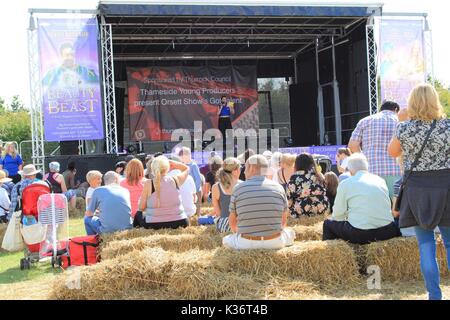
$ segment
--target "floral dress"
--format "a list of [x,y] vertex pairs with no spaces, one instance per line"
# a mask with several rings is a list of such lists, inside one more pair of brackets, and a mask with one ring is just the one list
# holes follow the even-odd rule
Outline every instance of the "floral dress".
[[287,186],[287,195],[291,217],[298,218],[303,215],[308,216],[327,213],[329,210],[329,201],[326,195],[326,190],[323,184],[318,179],[312,170],[307,172],[301,171],[295,173],[291,178]]

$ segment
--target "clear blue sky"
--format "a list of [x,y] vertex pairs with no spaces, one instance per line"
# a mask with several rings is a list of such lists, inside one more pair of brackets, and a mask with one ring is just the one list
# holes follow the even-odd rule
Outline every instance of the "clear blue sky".
[[[8,103],[12,96],[17,94],[21,96],[22,100],[28,103],[29,99],[29,89],[27,47],[27,35],[26,30],[28,26],[29,17],[27,12],[28,8],[38,8],[93,9],[97,6],[98,0],[17,0],[15,1],[1,1],[0,6],[0,33],[2,41],[2,47],[0,53],[0,69],[2,74],[0,78],[0,96],[6,98]],[[359,0],[361,1],[343,1],[347,3],[351,2],[360,3],[384,3],[384,11],[395,12],[428,12],[430,25],[433,32],[435,77],[450,86],[450,69],[449,54],[450,50],[449,23],[450,2],[441,0],[395,0],[373,1]],[[335,3],[340,2],[335,0],[328,1],[324,0],[320,1],[316,0],[309,1],[295,0],[297,1],[284,0],[278,2],[311,3]],[[246,1],[227,1],[227,3],[251,3],[256,1],[248,0]],[[278,0],[274,0],[270,3],[275,4]],[[166,4],[170,1],[159,1]],[[211,3],[205,0],[204,3]]]

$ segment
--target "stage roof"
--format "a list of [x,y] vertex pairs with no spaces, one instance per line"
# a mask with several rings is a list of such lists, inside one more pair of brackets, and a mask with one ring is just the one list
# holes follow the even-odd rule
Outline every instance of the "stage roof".
[[333,36],[336,42],[346,38],[356,28],[364,24],[369,16],[380,14],[382,5],[378,4],[368,5],[351,4],[347,5],[304,4],[300,5],[289,3],[252,2],[248,5],[209,4],[199,1],[194,4],[179,4],[172,1],[159,4],[152,2],[116,2],[106,1],[99,3],[98,12],[104,22],[112,25],[114,52],[115,60],[162,60],[185,59],[288,59],[314,47],[315,39],[319,38],[322,45],[329,45]]

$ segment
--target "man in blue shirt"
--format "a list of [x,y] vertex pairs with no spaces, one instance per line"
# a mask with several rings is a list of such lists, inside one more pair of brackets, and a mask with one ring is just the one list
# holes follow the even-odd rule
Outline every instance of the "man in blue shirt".
[[367,244],[371,242],[386,240],[399,236],[401,236],[400,231],[395,224],[391,211],[391,202],[389,196],[389,192],[385,181],[380,177],[368,172],[368,163],[365,156],[357,153],[349,157],[348,168],[352,176],[341,182],[338,187],[334,205],[332,219],[324,221],[323,230],[323,240],[329,240],[340,239],[357,244]]
[[[105,186],[96,188],[92,195],[89,206],[87,209],[84,221],[87,234],[91,235],[103,233],[111,233],[117,231],[124,230],[132,228],[130,195],[129,191],[119,185],[119,175],[111,170],[104,175]],[[96,210],[98,210],[98,214],[96,214]]]

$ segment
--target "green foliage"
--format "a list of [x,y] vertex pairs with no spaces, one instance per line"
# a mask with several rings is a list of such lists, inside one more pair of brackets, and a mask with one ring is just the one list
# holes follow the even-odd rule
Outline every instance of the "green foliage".
[[15,112],[7,111],[0,114],[0,140],[4,142],[9,141],[14,141],[18,142],[31,139],[31,122],[29,113],[25,111],[21,111]]
[[14,95],[16,96],[13,96],[12,101],[10,105],[10,108],[12,112],[26,111],[23,103],[20,99],[18,95]]
[[447,117],[450,117],[450,88],[445,88],[442,83],[436,80],[435,83],[435,87],[439,94],[441,103],[444,108],[445,112],[447,115]]

